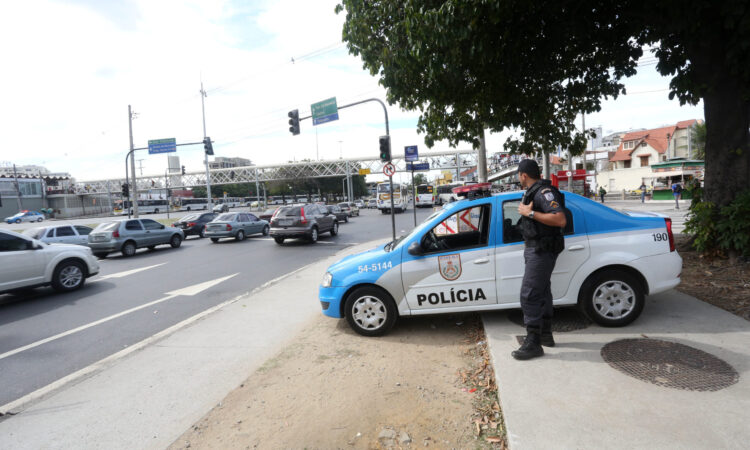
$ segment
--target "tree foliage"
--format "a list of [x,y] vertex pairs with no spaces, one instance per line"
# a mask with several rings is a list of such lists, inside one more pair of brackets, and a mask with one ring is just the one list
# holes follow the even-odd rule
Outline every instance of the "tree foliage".
[[705,155],[706,170],[704,198],[721,211],[742,191],[750,175],[750,16],[749,0],[723,0],[717,3],[703,0],[631,0],[607,1],[560,0],[554,2],[538,0],[341,0],[335,11],[347,14],[342,36],[352,54],[361,57],[365,68],[386,88],[389,103],[420,112],[418,127],[429,146],[444,138],[454,145],[463,140],[479,145],[478,136],[483,127],[497,133],[509,129],[517,132],[506,141],[506,150],[530,154],[563,146],[580,155],[587,139],[574,125],[577,114],[599,112],[603,100],[627,94],[622,80],[635,74],[645,48],[656,56],[658,73],[671,76],[669,98],[690,105],[703,99],[706,123]]

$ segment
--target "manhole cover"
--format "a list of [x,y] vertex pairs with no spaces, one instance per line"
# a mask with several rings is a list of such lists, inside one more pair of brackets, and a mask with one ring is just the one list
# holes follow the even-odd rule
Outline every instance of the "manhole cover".
[[[565,332],[578,330],[587,328],[592,322],[575,308],[563,308],[554,310],[554,316],[552,322],[552,328],[553,332]],[[524,326],[523,313],[521,310],[513,310],[508,313],[508,318],[514,323],[523,327]]]
[[686,345],[654,339],[639,339],[618,340],[605,345],[601,350],[601,357],[612,367],[635,378],[664,387],[694,391],[717,391],[737,383],[740,375],[729,364],[710,354]]

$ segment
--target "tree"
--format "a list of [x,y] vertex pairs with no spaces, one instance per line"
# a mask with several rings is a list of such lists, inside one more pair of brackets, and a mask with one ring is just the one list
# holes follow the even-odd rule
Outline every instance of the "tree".
[[699,123],[695,125],[693,131],[694,133],[692,137],[695,150],[694,151],[694,159],[705,160],[706,130],[706,126],[705,122],[703,123]]
[[736,194],[744,190],[750,173],[750,46],[750,4],[745,0],[725,0],[721,2],[686,0],[595,2],[564,0],[553,2],[534,0],[375,1],[343,0],[336,12],[347,11],[342,35],[351,53],[361,57],[365,66],[387,90],[387,101],[420,112],[418,127],[430,147],[437,139],[446,139],[453,145],[465,140],[478,146],[478,133],[483,127],[498,133],[508,128],[518,132],[505,143],[508,150],[529,154],[552,149],[557,145],[570,148],[573,155],[583,152],[587,138],[574,126],[577,114],[599,112],[602,99],[626,94],[622,80],[636,73],[638,60],[648,46],[653,50],[659,73],[672,76],[669,97],[692,105],[703,99],[706,123],[706,186],[704,199],[720,207],[731,203]]
[[427,179],[425,174],[423,173],[418,173],[414,175],[414,184],[416,185],[427,184]]

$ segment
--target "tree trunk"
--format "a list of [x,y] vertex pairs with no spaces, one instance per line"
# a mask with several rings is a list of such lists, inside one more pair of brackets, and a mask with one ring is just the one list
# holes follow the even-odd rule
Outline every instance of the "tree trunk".
[[705,184],[703,200],[712,202],[719,206],[724,206],[732,202],[737,194],[749,188],[750,174],[750,133],[748,129],[750,125],[750,101],[743,100],[740,95],[741,90],[737,80],[727,75],[719,77],[725,82],[716,84],[704,97],[704,109],[706,124],[705,163]]

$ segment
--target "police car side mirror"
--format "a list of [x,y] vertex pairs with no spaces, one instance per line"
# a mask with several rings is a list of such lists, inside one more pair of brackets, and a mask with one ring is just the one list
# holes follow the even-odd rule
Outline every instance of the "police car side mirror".
[[424,251],[421,245],[418,241],[413,241],[409,246],[407,250],[409,254],[417,256],[425,254],[424,253]]

